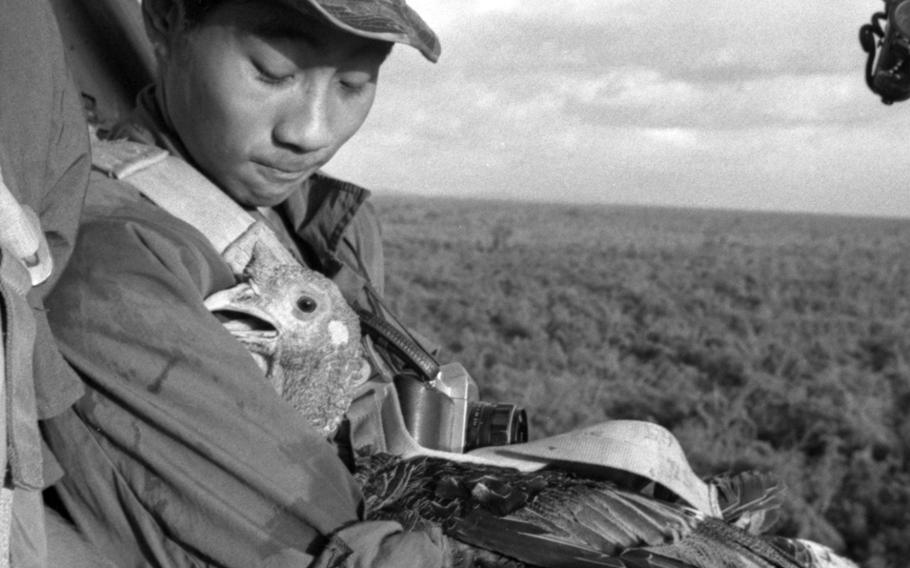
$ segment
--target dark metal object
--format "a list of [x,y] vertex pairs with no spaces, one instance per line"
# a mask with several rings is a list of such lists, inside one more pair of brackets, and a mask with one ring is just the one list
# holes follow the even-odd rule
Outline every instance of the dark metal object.
[[[883,103],[888,105],[910,99],[910,0],[885,0],[886,11],[873,14],[871,21],[860,28],[859,35],[860,44],[868,56],[865,70],[866,82],[869,88],[881,97]],[[882,21],[887,21],[883,28]]]

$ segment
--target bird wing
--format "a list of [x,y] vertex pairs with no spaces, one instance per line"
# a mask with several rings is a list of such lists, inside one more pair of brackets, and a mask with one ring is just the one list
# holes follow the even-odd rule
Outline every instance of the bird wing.
[[646,558],[624,558],[619,554],[610,554],[594,548],[585,542],[563,533],[554,533],[547,527],[530,522],[497,516],[483,509],[477,509],[456,524],[448,535],[460,541],[483,549],[490,550],[533,566],[552,568],[692,568],[689,564],[652,553]]
[[442,526],[446,534],[462,542],[507,556],[535,566],[561,566],[681,568],[689,565],[656,554],[646,563],[618,558],[625,549],[674,542],[693,531],[699,516],[691,510],[619,488],[609,481],[579,478],[570,473],[556,470],[527,473],[496,466],[462,463],[426,456],[403,460],[380,454],[358,462],[358,478],[362,481],[367,517],[393,519],[416,528],[428,522]]
[[710,568],[719,567],[754,568],[810,568],[806,564],[778,545],[774,539],[765,536],[752,534],[714,517],[705,517],[687,537],[675,543],[646,547],[642,549],[629,551],[625,556],[634,557],[646,557],[653,554],[676,559],[691,566]]
[[784,486],[772,474],[750,471],[734,474],[720,474],[707,481],[716,488],[722,517],[726,521],[754,534],[766,534],[779,519],[779,511]]
[[857,564],[850,559],[840,556],[828,547],[811,541],[781,537],[773,537],[769,540],[782,551],[797,559],[801,565],[811,568],[859,568]]
[[[686,506],[623,488],[608,480],[585,478],[571,472],[552,469],[528,472],[483,464],[457,462],[424,455],[406,460],[380,454],[358,460],[357,478],[362,482],[367,519],[396,519],[413,528],[437,526],[456,541],[537,567],[632,568],[805,568],[809,565],[767,536],[755,534]],[[733,483],[727,503],[731,512],[752,502],[763,503],[767,500],[749,495],[764,495],[764,482],[744,476],[739,484]]]

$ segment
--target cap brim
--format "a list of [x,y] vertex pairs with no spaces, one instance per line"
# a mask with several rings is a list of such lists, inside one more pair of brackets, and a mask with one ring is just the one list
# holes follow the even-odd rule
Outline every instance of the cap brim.
[[401,0],[374,0],[367,2],[360,0],[283,0],[287,3],[299,7],[304,5],[315,10],[335,26],[352,34],[373,39],[410,45],[418,50],[430,61],[437,62],[441,52],[440,43],[436,35],[417,13]]

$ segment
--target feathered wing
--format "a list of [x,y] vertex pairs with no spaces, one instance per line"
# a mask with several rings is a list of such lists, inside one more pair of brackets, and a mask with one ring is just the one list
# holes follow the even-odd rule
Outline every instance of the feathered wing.
[[793,557],[762,538],[739,529],[719,519],[704,516],[696,511],[620,489],[607,482],[573,480],[572,484],[564,484],[560,475],[557,483],[549,485],[522,507],[500,518],[486,508],[478,508],[454,526],[451,534],[460,540],[493,550],[528,563],[547,567],[582,566],[669,568],[691,567],[798,568],[802,565]]
[[676,559],[690,566],[702,567],[771,568],[808,568],[796,558],[768,539],[742,530],[719,519],[707,517],[698,524],[692,534],[676,543],[642,548],[624,553],[623,557],[646,557],[653,554]]
[[[511,515],[499,517],[484,509],[477,509],[455,524],[449,535],[460,541],[516,559],[528,565],[559,568],[564,567],[647,568],[690,568],[691,565],[668,556],[656,554],[640,557],[625,557],[621,548],[607,536],[603,534],[593,535],[584,529],[595,530],[598,528],[589,524],[592,520],[591,516],[585,515],[577,519],[570,514],[564,517],[560,515],[561,527],[554,532],[551,519],[541,518],[536,522],[525,519],[520,520]],[[628,535],[634,533],[635,526],[616,527],[624,523],[606,523],[623,534]],[[571,534],[576,530],[587,538]]]
[[780,503],[783,486],[772,474],[750,471],[735,474],[721,474],[708,479],[708,483],[716,488],[722,516],[725,521],[753,534],[766,534],[778,520]]
[[682,568],[689,567],[800,568],[801,564],[769,542],[718,519],[712,519],[686,507],[622,489],[609,481],[580,478],[564,471],[550,470],[528,473],[493,466],[459,463],[424,456],[405,461],[382,454],[361,458],[357,476],[363,484],[368,518],[396,519],[415,529],[422,524],[439,524],[447,535],[461,542],[534,566],[551,567],[574,566],[620,568]]
[[857,564],[851,560],[837,554],[829,547],[809,541],[798,539],[791,539],[780,537],[773,537],[769,539],[779,548],[799,560],[801,564],[809,568],[860,568]]

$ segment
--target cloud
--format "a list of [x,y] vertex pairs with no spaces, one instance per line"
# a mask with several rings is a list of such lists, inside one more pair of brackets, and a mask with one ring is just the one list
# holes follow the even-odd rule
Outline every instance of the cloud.
[[750,128],[761,126],[785,126],[854,122],[867,118],[862,109],[869,95],[855,74],[782,75],[724,82],[691,82],[665,76],[655,69],[617,69],[596,79],[563,78],[558,82],[565,99],[566,112],[579,117],[584,121],[606,124],[636,124],[648,128],[696,128],[706,130],[724,130]]
[[725,0],[634,2],[572,1],[557,5],[539,0],[521,2],[480,0],[453,8],[450,2],[423,0],[424,8],[446,21],[440,35],[453,39],[438,68],[441,78],[427,77],[426,86],[435,92],[434,99],[460,102],[460,111],[470,113],[480,92],[490,111],[521,117],[533,114],[532,105],[562,106],[568,118],[605,124],[639,124],[644,128],[697,128],[720,129],[792,122],[805,123],[856,119],[855,102],[868,97],[857,70],[862,61],[855,33],[862,19],[844,3],[799,2],[791,3],[731,3]]
[[881,160],[898,153],[910,132],[910,114],[900,107],[884,108],[866,89],[862,79],[863,58],[856,32],[878,6],[816,0],[798,2],[744,3],[721,0],[589,1],[491,0],[411,0],[411,4],[439,31],[444,56],[436,66],[426,63],[412,50],[398,46],[383,70],[376,107],[365,128],[333,162],[330,171],[371,186],[429,193],[482,194],[556,200],[597,200],[710,206],[882,212],[910,215],[910,197],[893,197],[910,177],[910,161]]
[[662,0],[646,2],[626,0],[575,0],[556,3],[542,0],[506,1],[481,0],[455,3],[448,0],[422,0],[410,2],[439,30],[447,53],[458,53],[454,57],[480,52],[488,54],[487,61],[495,65],[493,54],[522,46],[515,54],[534,53],[534,44],[552,42],[569,51],[582,50],[598,58],[587,58],[587,63],[628,64],[678,72],[746,69],[751,72],[780,70],[822,72],[852,68],[858,51],[857,30],[875,8],[854,3],[811,0],[800,2],[731,2],[727,0]]
[[562,0],[558,5],[548,0],[462,0],[456,3],[446,0],[413,0],[408,3],[437,31],[447,32],[454,27],[463,27],[466,22],[476,23],[478,18],[495,14],[505,14],[529,20],[565,21],[591,21],[600,22],[632,17],[639,13],[640,2],[633,0]]

